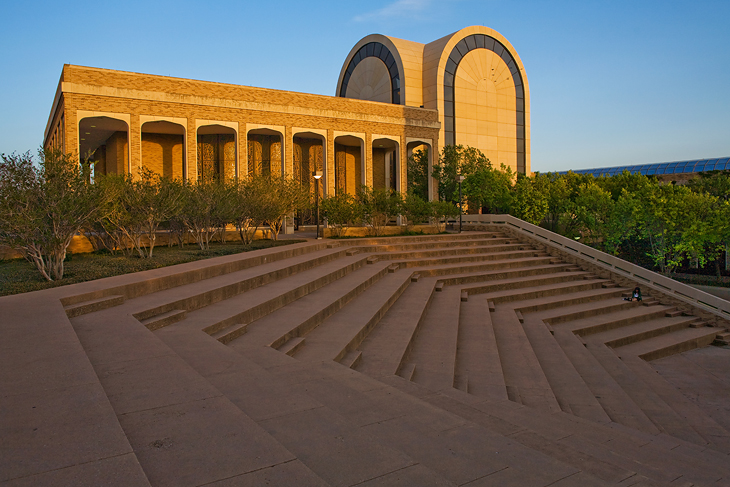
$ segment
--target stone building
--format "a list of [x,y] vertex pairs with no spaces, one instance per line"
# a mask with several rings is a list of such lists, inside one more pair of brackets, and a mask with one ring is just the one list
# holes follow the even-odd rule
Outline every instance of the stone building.
[[[72,152],[94,165],[95,174],[138,174],[144,169],[166,176],[196,180],[210,176],[228,179],[256,173],[290,175],[311,189],[314,171],[323,171],[322,194],[354,193],[360,185],[405,191],[407,187],[407,159],[414,150],[429,149],[430,164],[445,144],[462,144],[480,148],[498,168],[502,163],[523,174],[530,171],[529,93],[524,68],[514,49],[503,36],[485,27],[474,25],[426,45],[379,35],[369,35],[356,44],[344,62],[334,97],[69,65],[64,65],[44,137],[44,145]],[[436,196],[432,183],[429,196]]]

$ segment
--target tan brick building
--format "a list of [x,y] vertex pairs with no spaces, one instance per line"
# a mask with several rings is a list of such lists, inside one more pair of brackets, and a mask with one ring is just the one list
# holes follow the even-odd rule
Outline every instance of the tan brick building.
[[[310,187],[314,170],[324,172],[322,194],[354,193],[360,185],[407,190],[406,160],[412,151],[428,147],[431,161],[444,144],[460,143],[481,148],[497,166],[503,162],[519,172],[529,172],[529,97],[524,69],[514,50],[500,34],[483,27],[470,27],[426,45],[375,35],[366,37],[357,44],[345,61],[334,97],[67,65],[63,69],[45,134],[45,145],[72,152],[94,164],[95,173],[139,173],[143,168],[165,176],[195,180],[212,175],[229,179],[255,173],[288,174]],[[429,195],[436,196],[432,184]]]

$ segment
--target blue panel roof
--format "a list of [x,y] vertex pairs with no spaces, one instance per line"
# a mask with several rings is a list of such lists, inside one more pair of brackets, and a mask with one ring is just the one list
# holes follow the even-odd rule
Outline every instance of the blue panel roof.
[[[699,172],[717,170],[730,170],[730,157],[721,157],[723,158],[689,160],[685,161],[674,161],[672,162],[610,167],[573,170],[575,174],[591,174],[596,177],[605,176],[612,176],[623,173],[626,170],[633,174],[639,173],[647,175],[673,174]],[[567,174],[568,171],[561,171],[557,174]]]

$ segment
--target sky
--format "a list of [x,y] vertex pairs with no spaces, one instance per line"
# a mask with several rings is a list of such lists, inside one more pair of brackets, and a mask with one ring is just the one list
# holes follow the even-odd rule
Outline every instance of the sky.
[[339,72],[350,49],[364,36],[375,33],[426,43],[470,25],[484,25],[501,33],[511,42],[524,64],[531,92],[531,170],[540,172],[730,156],[730,0],[661,1],[461,0],[374,0],[363,2],[218,0],[214,2],[190,1],[26,1],[1,3],[3,27],[0,33],[0,153],[35,151],[40,147],[63,63],[328,95],[334,95]]

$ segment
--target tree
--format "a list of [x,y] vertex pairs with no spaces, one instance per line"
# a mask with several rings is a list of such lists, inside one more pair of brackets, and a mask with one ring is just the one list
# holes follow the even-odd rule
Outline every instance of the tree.
[[373,235],[378,236],[382,235],[385,227],[390,219],[398,215],[401,207],[401,197],[400,193],[390,190],[382,189],[373,189],[362,185],[357,195],[357,202],[362,206],[363,216],[363,220],[370,229]]
[[475,173],[479,170],[490,166],[489,161],[483,153],[477,149],[472,147],[465,147],[461,145],[448,145],[443,148],[440,156],[438,165],[433,168],[433,175],[438,181],[438,190],[440,199],[444,201],[449,201],[457,205],[459,198],[458,185],[456,179],[459,175],[467,177]]
[[455,217],[459,215],[459,208],[453,203],[445,201],[430,201],[431,209],[431,214],[436,220],[439,231],[443,232],[445,229],[446,219]]
[[513,188],[513,193],[511,213],[518,218],[534,224],[538,226],[548,212],[548,199],[543,187],[539,178],[534,179],[524,175],[518,174],[516,183]]
[[235,186],[233,213],[232,221],[239,233],[239,237],[244,245],[249,245],[253,240],[256,230],[265,223],[266,218],[265,209],[266,200],[269,189],[269,179],[264,176],[252,176],[247,179],[238,181]]
[[411,230],[416,223],[421,223],[428,220],[428,218],[432,216],[432,208],[428,201],[413,193],[408,192],[401,202],[401,215],[405,218],[407,230]]
[[427,147],[426,149],[416,151],[409,157],[407,166],[408,182],[408,192],[418,196],[424,201],[428,201],[429,197],[428,190],[428,172],[429,150]]
[[511,201],[511,190],[514,174],[510,168],[502,164],[500,170],[493,169],[489,163],[483,167],[477,167],[475,171],[467,176],[462,184],[463,193],[470,207],[486,208],[489,213],[509,213]]
[[103,195],[89,180],[88,167],[82,168],[77,157],[54,150],[39,151],[40,163],[36,166],[30,153],[6,155],[2,153],[0,167],[0,243],[17,250],[36,267],[43,277],[49,281],[62,279],[67,249],[73,238],[90,221],[97,215],[101,206]]
[[271,230],[273,240],[277,240],[280,232],[285,222],[286,216],[299,209],[306,208],[309,204],[310,200],[309,195],[301,186],[299,182],[289,177],[277,177],[275,176],[270,179],[270,189],[264,201],[265,220]]
[[358,203],[354,197],[346,193],[340,193],[335,195],[329,196],[321,200],[320,207],[323,216],[327,218],[327,223],[332,232],[335,237],[341,237],[344,233],[346,227],[358,223],[362,220],[362,208]]

